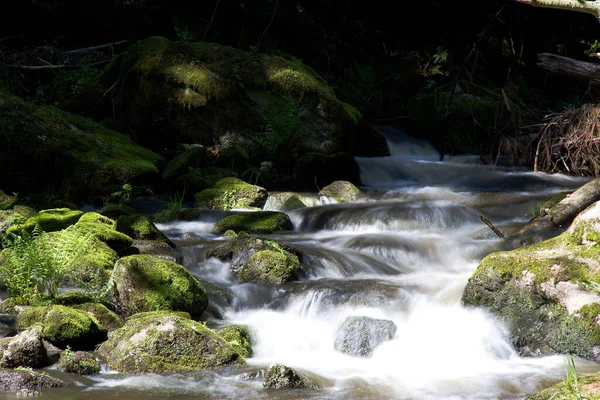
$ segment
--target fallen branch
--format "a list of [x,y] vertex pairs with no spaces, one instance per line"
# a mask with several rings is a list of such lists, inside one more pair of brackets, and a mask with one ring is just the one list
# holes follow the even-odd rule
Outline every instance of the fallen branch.
[[600,66],[599,64],[582,61],[547,53],[538,54],[538,66],[558,75],[565,76],[571,78],[589,81],[590,84],[594,86],[600,86]]
[[73,54],[82,53],[105,48],[112,47],[126,43],[127,43],[127,40],[123,40],[115,42],[101,45],[82,48],[64,52],[64,54]]
[[86,64],[75,64],[53,65],[28,66],[24,65],[13,65],[1,64],[8,68],[16,69],[29,70],[39,70],[62,69],[74,69],[81,68],[85,66],[97,66],[106,64],[112,60],[108,59],[106,60],[102,60],[97,62]]
[[505,237],[500,230],[493,225],[491,221],[489,221],[486,217],[482,216],[480,216],[480,219],[497,235],[500,239],[504,239]]

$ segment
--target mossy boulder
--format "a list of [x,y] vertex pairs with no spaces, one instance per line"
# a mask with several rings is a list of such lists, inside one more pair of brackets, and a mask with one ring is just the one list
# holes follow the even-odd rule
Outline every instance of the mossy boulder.
[[197,169],[205,166],[210,162],[208,153],[205,147],[201,146],[195,146],[186,150],[168,163],[163,171],[162,176],[165,181],[173,182],[190,171],[190,168]]
[[17,196],[10,195],[5,193],[1,190],[0,191],[0,210],[7,210],[12,208],[13,206],[17,201]]
[[253,353],[252,346],[252,340],[251,331],[245,326],[235,325],[231,325],[218,330],[217,333],[227,342],[242,356],[246,358],[248,357],[252,357]]
[[73,230],[77,232],[84,237],[92,236],[97,239],[103,242],[120,255],[124,255],[129,254],[133,242],[132,238],[123,233],[119,232],[115,229],[114,221],[103,216],[102,217],[107,219],[103,221],[80,221],[74,225]]
[[12,225],[6,232],[9,233],[19,234],[22,232],[26,232],[31,233],[37,224],[46,232],[58,231],[66,228],[71,225],[75,224],[81,217],[84,213],[80,211],[66,208],[61,208],[57,209],[53,209],[43,210],[28,218],[24,223]]
[[229,230],[237,232],[262,233],[270,233],[288,230],[293,230],[293,225],[288,215],[284,213],[271,211],[258,211],[256,212],[243,212],[228,216],[217,222],[214,228],[216,232],[223,233]]
[[484,258],[466,286],[462,298],[465,305],[485,307],[506,323],[510,337],[516,349],[524,355],[543,355],[561,353],[568,353],[592,360],[600,360],[600,291],[596,288],[600,283],[600,252],[598,244],[600,239],[600,203],[596,203],[579,215],[566,232],[549,240],[511,251],[493,253]]
[[123,324],[122,320],[117,314],[110,310],[104,305],[100,303],[87,302],[82,304],[73,305],[72,308],[79,310],[85,311],[91,316],[95,318],[104,327],[110,332],[121,327]]
[[263,387],[271,389],[313,389],[318,386],[305,374],[281,364],[275,364],[270,366],[266,373],[263,383]]
[[351,150],[353,141],[359,129],[360,112],[339,100],[324,79],[307,66],[296,60],[289,60],[279,56],[248,52],[213,43],[195,43],[173,42],[161,37],[152,37],[131,46],[119,62],[112,64],[105,74],[109,76],[120,75],[118,90],[120,113],[127,128],[135,140],[153,149],[174,149],[178,143],[195,143],[211,147],[214,153],[221,151],[222,136],[234,134],[255,139],[253,148],[244,148],[245,153],[276,152],[291,144],[301,153],[312,151],[328,153]]
[[16,391],[26,390],[23,392],[17,392],[27,394],[27,398],[31,394],[35,396],[39,392],[30,392],[29,390],[37,389],[54,388],[74,386],[74,384],[52,376],[45,372],[41,371],[16,370],[0,369],[0,389]]
[[141,312],[157,310],[187,311],[193,318],[199,318],[208,305],[207,296],[200,282],[182,266],[175,263],[148,255],[132,255],[119,260],[115,266],[109,285],[113,299],[120,314],[126,316]]
[[160,223],[164,223],[177,220],[190,221],[197,220],[201,214],[201,210],[198,208],[183,208],[178,210],[165,210],[158,213],[154,218],[154,222]]
[[25,329],[36,323],[43,323],[42,338],[61,348],[65,348],[69,346],[74,349],[81,350],[93,349],[97,344],[107,339],[107,330],[93,317],[84,311],[64,306],[56,305],[52,306],[32,307],[25,310],[18,315],[17,320],[17,326],[21,329]]
[[117,219],[116,229],[135,240],[152,241],[159,241],[169,245],[171,248],[176,246],[152,223],[148,217],[142,216],[122,216]]
[[144,372],[165,373],[195,371],[231,366],[245,366],[245,360],[227,341],[203,324],[176,315],[147,313],[143,315],[128,319],[123,327],[113,332],[109,340],[99,347],[98,352],[107,359],[107,363],[110,368],[123,373],[139,373]]
[[262,209],[268,197],[267,191],[263,188],[259,186],[249,184],[236,178],[225,178],[218,181],[214,188],[205,190],[196,194],[195,198],[198,206],[207,208],[224,210],[237,209],[249,209],[253,210]]
[[21,214],[14,210],[0,210],[0,233],[4,233],[12,226],[17,224],[21,225],[27,220]]
[[335,199],[340,202],[350,202],[358,200],[361,196],[361,192],[356,186],[349,182],[345,181],[335,181],[323,188],[319,193],[319,195],[327,196]]
[[116,203],[109,203],[104,206],[97,212],[107,217],[114,220],[118,219],[118,217],[123,216],[128,216],[134,214],[135,210],[131,207]]
[[134,185],[154,184],[157,179],[162,157],[134,143],[127,136],[110,130],[86,118],[73,115],[50,106],[38,106],[24,101],[0,89],[0,158],[4,166],[0,170],[0,180],[5,191],[33,194],[56,195],[62,199],[78,201],[110,195],[127,183]]
[[315,191],[324,186],[336,180],[343,180],[355,183],[360,182],[360,170],[357,162],[352,154],[345,152],[326,154],[313,152],[307,153],[297,158],[295,169],[297,176],[297,188],[311,191]]
[[565,381],[558,383],[550,387],[532,395],[526,398],[526,400],[554,400],[571,399],[576,400],[580,399],[595,400],[600,399],[600,374],[592,374],[594,375],[578,376],[578,391],[576,392],[572,389],[570,389],[568,383]]
[[39,324],[35,324],[28,329],[13,337],[0,338],[0,367],[7,368],[25,367],[34,368],[40,368],[50,364],[42,336],[43,325]]
[[280,284],[291,281],[296,280],[299,266],[299,259],[294,255],[283,251],[263,250],[255,253],[247,260],[239,274],[239,281],[249,283]]
[[58,369],[64,372],[82,375],[92,375],[100,373],[100,365],[92,353],[80,351],[74,352],[70,350],[66,350],[61,353],[58,365]]

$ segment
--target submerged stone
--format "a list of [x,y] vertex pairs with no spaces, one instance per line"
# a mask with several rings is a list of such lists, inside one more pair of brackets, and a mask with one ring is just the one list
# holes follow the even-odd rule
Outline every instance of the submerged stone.
[[92,375],[100,373],[100,365],[92,353],[80,351],[74,352],[70,350],[66,350],[61,353],[58,367],[61,371],[81,375]]
[[361,357],[367,357],[371,356],[376,347],[382,343],[391,340],[395,335],[397,328],[393,321],[363,317],[353,316],[355,317],[348,317],[338,329],[335,338],[335,350],[349,355]]
[[271,389],[304,389],[315,388],[316,384],[303,374],[293,369],[281,364],[273,364],[267,371],[263,383],[263,387]]
[[297,271],[300,265],[297,257],[290,253],[282,251],[266,250],[261,250],[252,255],[246,262],[240,272],[239,281],[247,283],[280,284],[298,279],[297,278]]
[[293,230],[293,225],[288,215],[284,213],[272,211],[258,211],[256,212],[245,212],[227,216],[215,224],[215,231],[221,233],[231,230],[237,232],[244,231],[250,233],[271,233],[279,231]]
[[334,198],[340,202],[350,202],[358,200],[360,198],[361,194],[360,190],[355,186],[351,183],[346,181],[335,181],[322,189],[318,194]]

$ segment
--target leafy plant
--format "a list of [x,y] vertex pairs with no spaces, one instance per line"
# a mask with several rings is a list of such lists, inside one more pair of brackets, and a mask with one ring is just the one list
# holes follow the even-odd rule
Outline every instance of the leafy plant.
[[173,18],[173,24],[176,35],[179,41],[186,42],[186,43],[194,41],[196,39],[194,34],[189,30],[187,25],[183,25],[179,23],[179,21],[175,18]]
[[568,392],[573,395],[575,399],[580,400],[584,400],[586,399],[581,392],[581,389],[579,385],[578,377],[574,361],[572,355],[568,354],[566,357],[565,362],[566,376],[567,374],[566,384]]
[[43,231],[37,224],[31,234],[25,232],[21,236],[10,234],[4,237],[4,245],[6,249],[3,253],[3,258],[0,264],[0,276],[3,280],[10,294],[24,304],[31,304],[44,296],[55,297],[65,272],[84,251],[88,248],[90,241],[94,236],[91,232],[86,235],[82,235],[78,232],[73,232],[74,228],[70,227],[60,232],[49,234]]
[[127,183],[122,186],[121,190],[112,193],[111,196],[114,196],[120,198],[120,201],[130,201],[132,196],[133,189],[132,185]]
[[67,359],[69,360],[73,360],[75,356],[75,354],[70,346],[67,346],[62,355]]

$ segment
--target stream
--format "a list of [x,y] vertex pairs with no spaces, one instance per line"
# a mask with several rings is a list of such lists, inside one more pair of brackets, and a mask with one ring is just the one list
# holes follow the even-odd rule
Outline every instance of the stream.
[[[199,221],[158,224],[159,228],[177,243],[189,271],[200,278],[231,290],[230,302],[213,304],[208,315],[222,315],[222,323],[246,324],[254,332],[254,356],[248,359],[248,369],[225,373],[204,372],[169,375],[124,375],[106,371],[95,377],[79,379],[80,387],[43,392],[41,399],[293,399],[520,399],[565,378],[564,356],[522,358],[515,352],[502,325],[484,310],[462,307],[460,300],[464,286],[482,258],[497,248],[499,240],[479,218],[484,215],[505,233],[529,220],[534,205],[559,191],[577,188],[588,180],[558,175],[546,175],[512,167],[482,165],[477,156],[448,157],[441,163],[437,152],[426,142],[417,141],[392,128],[384,128],[393,156],[374,158],[358,158],[365,199],[345,205],[307,192],[301,195],[310,207],[289,212],[295,231],[266,236],[304,253],[303,270],[300,281],[277,286],[235,283],[226,263],[204,257],[208,249],[224,240],[211,232],[213,225],[224,213],[207,211]],[[335,351],[334,340],[338,329],[349,316],[363,316],[393,321],[397,327],[394,337],[376,347],[370,357],[354,357]],[[313,375],[323,388],[317,390],[267,390],[262,387],[261,369],[277,362]],[[600,371],[599,364],[578,359],[575,363],[580,374]],[[277,211],[282,202],[274,195],[264,208]],[[17,398],[1,392],[0,398]]]

